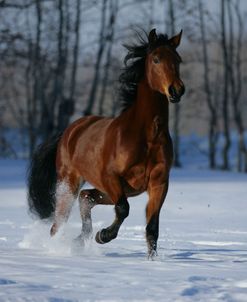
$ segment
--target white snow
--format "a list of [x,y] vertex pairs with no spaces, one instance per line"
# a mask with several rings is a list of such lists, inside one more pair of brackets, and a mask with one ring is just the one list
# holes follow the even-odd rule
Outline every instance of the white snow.
[[[99,245],[93,240],[88,242],[84,248],[73,240],[80,233],[81,225],[78,204],[74,206],[69,222],[59,232],[53,239],[49,235],[50,223],[46,224],[33,220],[27,213],[25,182],[25,161],[6,161],[0,160],[0,301],[43,301],[56,302],[79,301],[174,301],[232,302],[247,302],[247,175],[231,173],[192,169],[172,170],[169,192],[161,213],[158,258],[154,261],[146,260],[145,225],[145,207],[147,199],[146,194],[130,199],[130,216],[125,220],[117,239],[105,245]],[[101,228],[107,226],[113,221],[114,213],[112,206],[99,206],[93,209],[93,222],[94,234]]]

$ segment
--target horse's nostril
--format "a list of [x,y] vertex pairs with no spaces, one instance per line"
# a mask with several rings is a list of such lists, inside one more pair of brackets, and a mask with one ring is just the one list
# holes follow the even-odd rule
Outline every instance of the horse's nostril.
[[171,97],[177,98],[175,97],[180,97],[184,94],[185,90],[185,89],[184,85],[180,86],[179,89],[177,89],[172,85],[170,85],[168,90]]
[[171,85],[170,85],[168,90],[170,95],[173,96],[177,95],[176,94],[176,91],[174,87]]

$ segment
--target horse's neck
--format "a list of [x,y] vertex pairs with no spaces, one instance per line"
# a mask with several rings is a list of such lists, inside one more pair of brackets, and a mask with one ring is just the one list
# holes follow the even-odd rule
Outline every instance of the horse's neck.
[[143,122],[147,125],[153,122],[154,118],[160,117],[158,118],[162,121],[163,127],[168,128],[168,120],[169,114],[168,101],[165,96],[151,89],[146,79],[143,79],[138,85],[137,98],[133,106],[134,113],[135,117],[139,122]]

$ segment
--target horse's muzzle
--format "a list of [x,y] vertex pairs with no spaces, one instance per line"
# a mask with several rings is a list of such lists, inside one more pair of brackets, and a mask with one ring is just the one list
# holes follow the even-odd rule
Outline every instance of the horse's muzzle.
[[181,96],[185,93],[185,89],[184,85],[181,85],[177,90],[172,84],[169,88],[169,101],[172,103],[176,103],[180,102]]
[[170,95],[169,100],[171,103],[179,103],[181,99],[180,97],[171,97]]

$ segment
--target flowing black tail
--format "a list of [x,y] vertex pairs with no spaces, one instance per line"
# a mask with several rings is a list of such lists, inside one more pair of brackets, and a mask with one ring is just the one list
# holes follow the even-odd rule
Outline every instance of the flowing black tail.
[[38,146],[31,160],[30,166],[28,172],[28,203],[30,212],[35,214],[39,216],[39,218],[43,219],[51,217],[53,215],[55,208],[55,194],[57,178],[56,167],[56,159],[57,149],[58,143],[61,137],[61,134],[59,134]]

